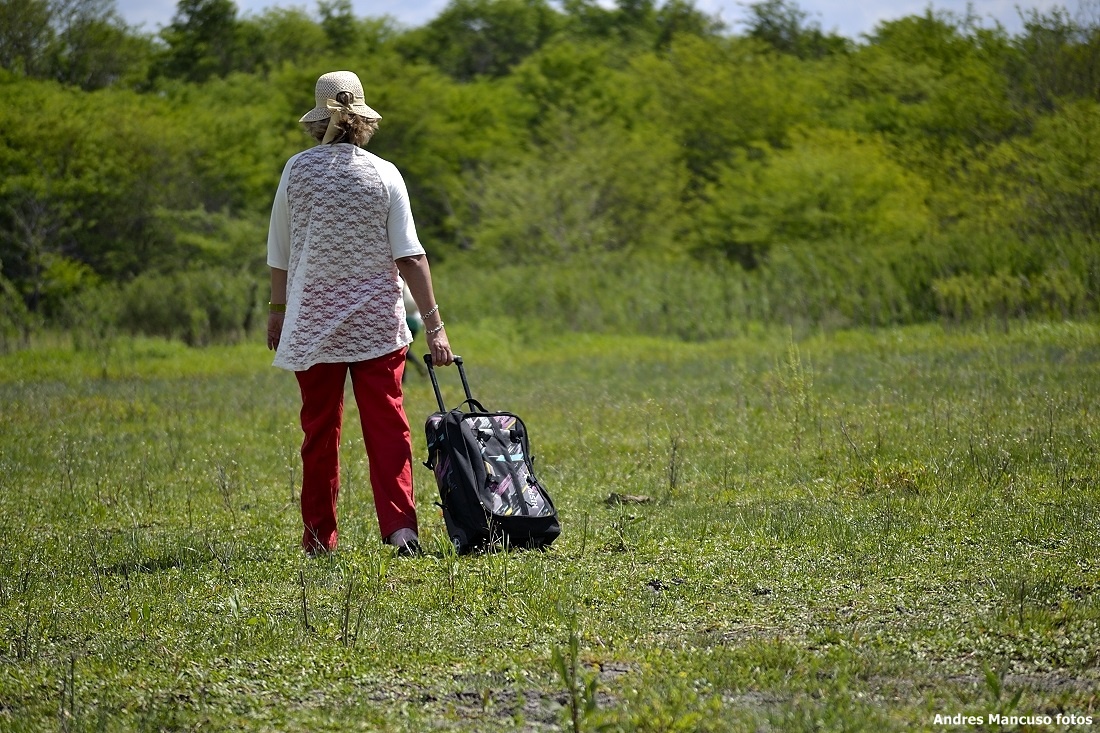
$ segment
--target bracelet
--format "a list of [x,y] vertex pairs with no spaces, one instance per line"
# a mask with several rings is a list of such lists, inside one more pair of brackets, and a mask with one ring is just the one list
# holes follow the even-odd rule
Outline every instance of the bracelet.
[[433,308],[426,313],[421,316],[422,320],[429,318],[436,313],[439,309],[438,302]]
[[284,303],[280,304],[269,302],[269,307],[270,313],[286,313],[286,304]]
[[439,325],[434,328],[426,330],[426,335],[433,335],[439,332],[443,329],[445,324],[441,320]]

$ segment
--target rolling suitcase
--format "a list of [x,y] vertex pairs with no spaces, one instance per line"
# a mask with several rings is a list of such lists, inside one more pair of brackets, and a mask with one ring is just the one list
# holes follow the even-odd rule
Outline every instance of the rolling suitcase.
[[425,424],[429,459],[423,464],[434,472],[448,536],[459,554],[496,548],[546,548],[559,536],[560,528],[557,513],[549,494],[535,475],[527,430],[522,420],[514,413],[488,410],[472,396],[461,356],[455,356],[466,400],[450,411],[446,409],[430,354],[424,356],[440,411],[430,415]]

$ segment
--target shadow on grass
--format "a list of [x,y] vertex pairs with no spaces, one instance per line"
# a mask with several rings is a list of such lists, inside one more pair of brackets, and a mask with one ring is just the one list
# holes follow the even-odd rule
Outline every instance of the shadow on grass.
[[206,564],[215,560],[214,554],[208,552],[194,551],[185,556],[167,554],[162,556],[123,561],[99,568],[102,575],[119,576],[142,573],[154,573],[172,569],[192,569]]

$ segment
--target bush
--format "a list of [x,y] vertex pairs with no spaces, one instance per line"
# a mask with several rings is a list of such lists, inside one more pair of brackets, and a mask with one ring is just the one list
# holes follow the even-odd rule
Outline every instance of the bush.
[[895,274],[892,258],[880,251],[835,242],[814,246],[777,247],[762,272],[768,307],[764,320],[792,325],[801,324],[827,327],[878,326],[911,322],[915,317],[907,292]]
[[106,348],[116,335],[122,307],[122,299],[117,287],[106,285],[86,289],[67,298],[60,309],[59,323],[70,332],[75,350],[96,350]]
[[22,298],[15,287],[7,279],[0,275],[0,353],[5,353],[27,340],[31,326],[31,317]]
[[967,273],[935,280],[933,287],[940,316],[955,323],[970,320],[982,320],[994,317],[1007,324],[1008,319],[1027,317],[1062,319],[1086,315],[1088,302],[1086,285],[1078,275],[1064,268],[1052,268],[1034,277],[1012,274],[1006,271],[984,276]]
[[134,279],[122,290],[119,317],[119,326],[131,332],[182,340],[192,346],[221,342],[234,342],[250,331],[256,320],[259,282],[254,276],[213,269],[206,269],[165,275],[145,274]]
[[84,291],[95,288],[101,280],[93,269],[85,263],[58,254],[49,254],[42,257],[44,266],[37,301],[38,312],[49,322],[61,317],[68,301]]
[[996,318],[1004,322],[1021,317],[1080,318],[1096,311],[1086,274],[1053,264],[1035,274],[1026,275],[1004,269],[936,276],[958,263],[948,254],[937,260],[910,249],[861,249],[839,242],[775,247],[764,265],[750,271],[723,257],[705,261],[689,257],[636,256],[631,258],[612,255],[565,259],[554,265],[510,265],[493,268],[448,260],[436,268],[437,289],[451,319],[472,322],[505,316],[527,331],[619,332],[700,340],[741,335],[753,324],[780,324],[800,328],[881,327],[943,318],[955,322]]

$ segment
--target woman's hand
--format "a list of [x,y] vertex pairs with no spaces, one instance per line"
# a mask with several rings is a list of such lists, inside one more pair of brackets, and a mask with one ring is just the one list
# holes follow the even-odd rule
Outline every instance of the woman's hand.
[[441,328],[438,332],[426,335],[427,344],[432,358],[432,362],[434,366],[446,366],[452,364],[454,360],[453,354],[445,330]]
[[267,327],[267,347],[271,350],[277,350],[280,342],[282,329],[284,321],[285,314],[281,313],[271,312],[269,316]]

